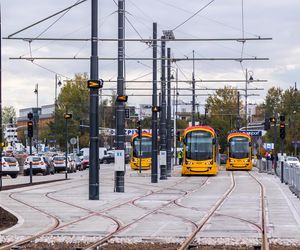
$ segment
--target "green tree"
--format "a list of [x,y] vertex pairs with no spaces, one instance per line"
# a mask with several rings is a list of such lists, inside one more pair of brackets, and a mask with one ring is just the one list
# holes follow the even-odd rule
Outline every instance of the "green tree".
[[[86,73],[84,74],[76,74],[74,79],[67,81],[62,88],[57,101],[56,108],[54,116],[54,122],[49,122],[49,134],[55,135],[56,141],[62,148],[65,148],[65,124],[64,113],[72,113],[72,119],[68,120],[68,132],[69,138],[74,137],[80,135],[79,124],[80,126],[80,120],[86,120],[86,125],[89,118],[89,90],[86,84],[88,77]],[[81,140],[82,138],[80,140],[80,146],[87,146],[87,140]],[[87,131],[84,136],[80,137],[87,138],[88,136]]]
[[[238,111],[237,109],[238,105],[238,96],[237,89],[226,85],[223,89],[219,89],[212,95],[208,97],[206,106],[208,107],[209,116],[207,119],[207,124],[212,127],[217,131],[222,152],[226,147],[226,141],[228,133],[236,128],[237,115]],[[240,110],[242,110],[242,104],[240,101]]]
[[5,106],[4,108],[3,106],[2,113],[2,123],[4,124],[8,124],[10,123],[10,119],[12,118],[14,123],[16,120],[16,112],[14,107],[12,106]]

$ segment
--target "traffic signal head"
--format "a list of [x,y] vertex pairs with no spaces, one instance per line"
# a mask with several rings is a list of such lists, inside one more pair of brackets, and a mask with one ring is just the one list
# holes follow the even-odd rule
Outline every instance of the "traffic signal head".
[[285,122],[285,116],[284,115],[280,115],[280,120],[281,122]]
[[28,119],[31,120],[33,119],[33,113],[29,112],[27,115]]
[[270,123],[276,124],[276,117],[271,117],[270,119]]
[[67,119],[71,119],[72,118],[72,114],[68,113],[66,114],[64,114],[64,118]]
[[264,130],[269,130],[270,128],[270,120],[267,118],[265,118],[264,126]]
[[285,139],[285,123],[281,122],[280,125],[280,137],[281,139]]
[[179,141],[180,141],[180,131],[177,131],[176,134],[176,140]]
[[28,136],[28,137],[32,138],[33,136],[33,122],[32,121],[28,121],[27,123],[27,127],[28,131],[27,130],[28,134],[27,132]]

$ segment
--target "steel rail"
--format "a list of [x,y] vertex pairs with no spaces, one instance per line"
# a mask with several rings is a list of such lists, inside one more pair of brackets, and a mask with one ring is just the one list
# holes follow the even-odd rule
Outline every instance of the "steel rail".
[[[143,215],[137,219],[120,228],[120,229],[116,231],[110,235],[96,242],[85,248],[83,249],[85,250],[89,250],[98,249],[102,244],[107,243],[107,241],[114,237],[116,234],[121,232],[137,222],[141,221],[143,219],[148,216],[158,212],[161,213],[168,214],[158,210],[168,206],[173,203],[177,200],[187,195],[193,191],[184,191],[184,194],[180,195],[180,197],[178,197],[154,209],[147,209],[147,208],[136,205],[136,203],[137,199],[133,200],[131,204],[137,207],[144,209],[150,210],[149,212]],[[173,216],[187,221],[192,224],[196,229],[197,225],[197,224],[190,220],[181,216],[171,215]],[[209,178],[207,178],[204,182],[199,185],[201,186],[196,188],[197,190],[206,184]],[[187,177],[175,185],[176,186],[180,183],[187,179],[189,177]],[[166,187],[168,188],[163,188],[163,190],[168,189],[170,189],[170,187]],[[156,192],[154,193],[157,193],[163,191],[161,190]]]
[[218,208],[223,204],[227,197],[231,194],[234,189],[236,185],[233,172],[231,172],[231,185],[228,190],[224,193],[220,200],[218,200],[215,204],[210,210],[209,212],[202,220],[195,231],[185,240],[179,250],[187,250],[194,240],[196,236],[201,230],[204,226],[212,217],[215,213]]
[[258,179],[258,178],[253,175],[252,173],[248,172],[249,175],[258,183],[260,187],[261,205],[261,215],[262,239],[262,250],[268,250],[270,249],[267,234],[267,224],[266,210],[265,193],[265,189],[263,185]]

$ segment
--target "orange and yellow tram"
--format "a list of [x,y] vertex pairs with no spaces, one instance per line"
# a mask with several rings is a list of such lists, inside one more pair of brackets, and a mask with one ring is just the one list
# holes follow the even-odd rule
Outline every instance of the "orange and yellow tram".
[[217,175],[219,167],[217,162],[218,156],[218,147],[217,135],[214,129],[208,126],[193,126],[189,127],[184,131],[182,139],[183,143],[183,152],[182,171],[182,175]]
[[227,146],[228,144],[227,153],[228,155],[226,165],[226,170],[252,170],[252,142],[251,137],[249,134],[241,132],[233,132],[235,133],[230,133],[227,138]]
[[151,168],[151,164],[152,144],[152,135],[149,133],[143,132],[141,137],[140,139],[137,133],[132,136],[131,141],[132,148],[131,151],[131,161],[130,163],[131,169],[136,170],[147,170]]

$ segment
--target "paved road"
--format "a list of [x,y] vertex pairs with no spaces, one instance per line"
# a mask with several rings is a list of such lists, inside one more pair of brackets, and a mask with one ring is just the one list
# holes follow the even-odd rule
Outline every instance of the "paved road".
[[[173,176],[167,180],[152,184],[149,172],[138,173],[127,169],[125,181],[125,193],[115,193],[113,165],[101,165],[100,178],[100,201],[88,201],[88,170],[69,175],[71,180],[0,192],[0,204],[17,214],[20,220],[18,225],[1,233],[0,241],[10,241],[38,233],[59,225],[42,239],[47,240],[57,237],[74,241],[79,241],[83,239],[90,241],[103,237],[114,231],[119,227],[124,227],[115,237],[114,241],[146,241],[181,242],[186,238],[232,185],[234,179],[235,187],[213,216],[197,236],[197,242],[212,244],[238,244],[242,242],[251,245],[257,245],[261,239],[261,232],[260,228],[261,216],[260,185],[246,172],[232,172],[220,171],[217,177],[181,177],[179,167],[175,168]],[[300,245],[300,201],[290,191],[286,185],[280,183],[278,178],[272,175],[261,174],[254,170],[252,174],[261,181],[266,189],[267,219],[267,231],[270,242],[285,244],[295,243]],[[49,176],[45,178],[52,178],[56,176]],[[141,220],[135,223],[137,219]]]

